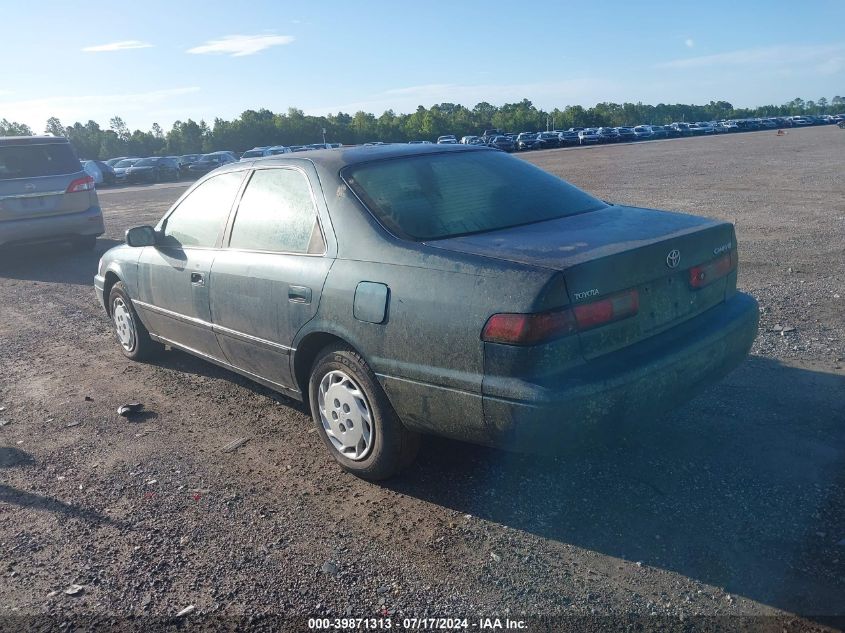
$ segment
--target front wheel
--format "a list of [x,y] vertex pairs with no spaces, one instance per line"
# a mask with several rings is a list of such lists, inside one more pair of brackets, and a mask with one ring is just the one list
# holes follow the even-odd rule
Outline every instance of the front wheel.
[[109,294],[109,306],[115,333],[124,355],[133,360],[142,360],[154,357],[164,349],[163,345],[151,339],[148,331],[138,317],[131,300],[127,293],[123,282],[117,282],[112,287]]
[[399,419],[369,366],[359,354],[347,346],[325,348],[318,356],[313,366],[309,382],[309,396],[312,415],[318,432],[335,460],[347,471],[361,478],[374,481],[386,479],[396,474],[413,461],[419,446],[419,435],[407,429]]

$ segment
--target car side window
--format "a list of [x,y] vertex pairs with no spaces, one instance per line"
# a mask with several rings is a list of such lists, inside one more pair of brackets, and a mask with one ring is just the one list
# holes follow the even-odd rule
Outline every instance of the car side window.
[[270,251],[277,252],[322,254],[325,248],[317,217],[317,212],[306,176],[297,170],[279,168],[256,170],[248,183],[239,203],[228,247],[236,249]]
[[243,178],[243,170],[221,174],[208,179],[192,191],[163,222],[161,229],[164,235],[162,246],[211,248],[215,246],[228,217],[229,212]]

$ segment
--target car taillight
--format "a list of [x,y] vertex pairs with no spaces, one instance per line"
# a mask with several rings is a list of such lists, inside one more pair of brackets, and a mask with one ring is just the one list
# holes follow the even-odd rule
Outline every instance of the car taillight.
[[482,331],[482,341],[519,345],[530,345],[567,335],[575,331],[575,325],[574,316],[569,309],[550,312],[530,314],[515,314],[511,313],[495,314],[489,318]]
[[635,315],[639,308],[638,291],[631,289],[600,300],[566,309],[532,314],[519,314],[509,313],[495,314],[489,318],[483,329],[481,337],[482,341],[515,345],[531,345],[552,340],[581,331],[587,330]]
[[736,268],[737,264],[737,257],[735,249],[711,261],[693,267],[689,269],[689,280],[690,286],[694,289],[702,288],[717,280],[726,276]]
[[91,190],[95,188],[94,179],[90,176],[86,176],[74,180],[70,183],[65,193],[73,193]]

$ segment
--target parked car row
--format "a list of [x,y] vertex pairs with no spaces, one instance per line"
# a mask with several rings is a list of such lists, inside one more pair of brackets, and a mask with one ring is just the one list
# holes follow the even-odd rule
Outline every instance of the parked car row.
[[239,156],[230,150],[205,154],[190,154],[179,156],[151,157],[117,157],[105,161],[89,160],[82,160],[83,168],[94,180],[96,186],[120,184],[154,183],[168,181],[178,181],[187,177],[196,178],[222,165],[237,161]]
[[[820,116],[775,117],[752,119],[692,122],[676,122],[666,125],[643,124],[634,126],[604,127],[573,127],[566,130],[555,130],[543,132],[524,132],[520,133],[504,132],[498,129],[486,130],[481,136],[467,135],[458,140],[454,135],[444,135],[437,138],[437,144],[487,145],[510,152],[554,148],[575,145],[584,145],[709,135],[771,129],[840,123],[845,121],[845,114]],[[417,140],[409,144],[427,144],[431,141]]]
[[269,146],[259,146],[245,152],[241,155],[240,160],[247,160],[289,153],[315,150],[322,149],[331,149],[343,147],[341,143],[314,143],[316,144],[284,146],[283,145]]
[[[466,135],[459,139],[453,134],[438,136],[436,143],[442,145],[483,145],[509,152],[556,148],[568,146],[600,144],[708,135],[815,125],[838,124],[845,129],[845,114],[816,116],[806,115],[801,116],[694,122],[676,122],[666,125],[644,124],[632,126],[573,127],[566,130],[554,130],[542,132],[504,132],[498,129],[488,129],[481,135]],[[103,161],[82,161],[84,169],[94,180],[96,186],[128,183],[174,181],[187,177],[196,178],[229,163],[290,153],[343,147],[340,143],[316,143],[304,145],[285,145],[257,146],[239,155],[231,151],[220,151],[203,154],[146,158],[134,157],[118,157]],[[407,144],[416,145],[433,144],[428,140],[412,140]],[[380,140],[362,144],[368,146],[389,144]]]

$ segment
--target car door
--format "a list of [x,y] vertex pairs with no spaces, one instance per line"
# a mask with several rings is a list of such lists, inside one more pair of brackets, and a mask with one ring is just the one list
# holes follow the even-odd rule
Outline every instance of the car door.
[[143,248],[138,261],[137,294],[138,299],[133,301],[144,323],[151,333],[167,342],[216,359],[222,359],[222,354],[212,329],[209,305],[209,274],[233,204],[245,175],[245,169],[214,176],[200,183],[175,205],[156,228],[159,237],[157,245]]
[[295,388],[290,362],[292,342],[299,329],[316,314],[322,289],[333,258],[327,255],[326,243],[312,186],[304,170],[292,166],[254,169],[246,184],[227,232],[226,243],[212,262],[210,291],[211,314],[218,342],[229,363],[239,369],[276,385]]

